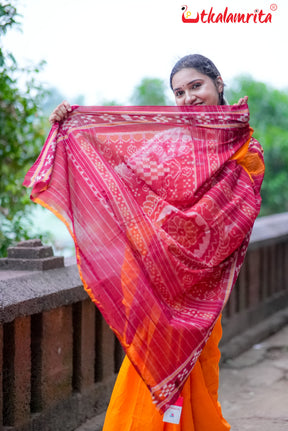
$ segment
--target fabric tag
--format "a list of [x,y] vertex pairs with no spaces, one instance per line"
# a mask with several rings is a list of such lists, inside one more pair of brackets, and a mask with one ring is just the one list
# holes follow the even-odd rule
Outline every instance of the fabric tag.
[[183,397],[179,397],[175,404],[170,406],[165,412],[163,416],[163,422],[171,423],[175,424],[179,424],[180,422],[181,415],[183,403]]

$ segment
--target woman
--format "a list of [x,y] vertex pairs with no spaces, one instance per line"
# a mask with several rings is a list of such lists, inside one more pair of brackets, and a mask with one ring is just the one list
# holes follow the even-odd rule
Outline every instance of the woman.
[[[203,105],[223,105],[227,103],[224,97],[224,84],[219,71],[211,60],[201,55],[196,54],[186,56],[182,58],[176,63],[171,72],[170,79],[170,85],[175,97],[176,106]],[[65,119],[71,111],[71,106],[66,100],[57,106],[49,118],[51,124]],[[237,105],[245,104],[248,100],[247,95],[238,101]]]
[[[226,431],[230,429],[230,425],[223,418],[218,400],[218,385],[220,353],[218,349],[218,344],[221,338],[221,323],[219,318],[213,330],[194,367],[186,381],[182,391],[183,407],[180,423],[174,424],[163,421],[163,415],[156,408],[151,399],[151,395],[139,374],[126,356],[118,376],[107,413],[103,431],[156,431],[160,430],[167,431]],[[204,106],[223,105],[227,104],[224,97],[224,83],[218,70],[210,59],[200,55],[189,55],[179,60],[171,71],[170,82],[177,106]],[[53,124],[66,118],[71,111],[71,107],[67,102],[63,102],[52,113],[49,120]],[[238,106],[243,105],[247,102],[248,96],[239,99]]]

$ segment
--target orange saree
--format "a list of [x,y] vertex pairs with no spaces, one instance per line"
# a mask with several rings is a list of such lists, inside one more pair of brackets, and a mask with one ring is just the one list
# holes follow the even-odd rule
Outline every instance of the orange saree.
[[150,393],[126,355],[119,373],[106,415],[103,431],[213,431],[230,431],[230,426],[223,417],[218,399],[219,365],[220,354],[218,346],[222,333],[221,322],[219,318],[208,341],[194,367],[185,383],[181,394],[184,400],[180,423],[174,424],[163,422],[163,416],[156,408],[152,402]]

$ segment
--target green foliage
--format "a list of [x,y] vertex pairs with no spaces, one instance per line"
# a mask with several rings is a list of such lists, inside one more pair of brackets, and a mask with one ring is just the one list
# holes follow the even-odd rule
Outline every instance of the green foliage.
[[257,82],[249,76],[241,76],[235,79],[228,93],[228,99],[231,104],[235,103],[239,98],[245,95],[249,96],[250,123],[254,130],[254,136],[263,145],[266,168],[262,189],[262,204],[261,215],[265,215],[288,211],[288,91],[275,89],[261,82]]
[[7,3],[8,4],[2,5],[0,3],[0,35],[2,34],[6,34],[7,30],[11,27],[17,23],[15,19],[17,15],[16,7],[11,4]]
[[167,89],[164,81],[158,78],[143,78],[139,85],[135,87],[135,88],[130,100],[133,105],[138,106],[150,106],[148,105],[154,106],[158,105],[159,106],[163,106],[171,104],[170,100],[166,94]]
[[[12,242],[39,236],[30,226],[34,223],[28,219],[31,213],[31,202],[27,190],[21,185],[25,175],[39,153],[49,129],[48,117],[52,110],[65,98],[55,87],[45,93],[36,80],[37,74],[43,65],[30,68],[20,68],[11,53],[5,52],[0,41],[0,173],[1,177],[0,186],[0,255],[4,255],[7,248]],[[228,93],[228,99],[231,104],[236,102],[239,98],[245,95],[249,95],[249,105],[251,116],[251,125],[255,130],[254,136],[262,143],[265,152],[266,172],[262,192],[263,202],[261,215],[288,211],[288,92],[277,90],[254,80],[248,76],[242,76],[235,79],[231,88]],[[174,103],[167,95],[168,90],[164,82],[157,78],[143,78],[134,91],[130,100],[133,105],[169,105]],[[17,12],[14,6],[8,3],[4,6],[0,4],[0,36],[4,34],[12,27],[17,25]],[[103,105],[117,105],[117,101],[103,101]],[[84,104],[83,98],[80,97],[76,104]],[[20,89],[19,78],[26,83]]]
[[[28,213],[28,209],[31,203],[28,193],[22,184],[26,172],[34,161],[43,143],[46,132],[43,119],[39,114],[39,107],[44,96],[44,92],[37,82],[35,77],[42,66],[30,68],[20,68],[11,53],[6,53],[0,45],[0,161],[1,165],[0,200],[0,255],[4,255],[8,246],[15,241],[31,238],[29,227],[25,223],[25,218]],[[17,11],[10,3],[0,7],[0,33],[4,33],[16,23]],[[22,91],[18,87],[18,77],[25,83]]]

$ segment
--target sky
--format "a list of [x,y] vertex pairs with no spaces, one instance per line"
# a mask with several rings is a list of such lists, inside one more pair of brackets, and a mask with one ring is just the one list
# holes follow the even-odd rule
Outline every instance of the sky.
[[[141,0],[18,0],[16,4],[18,11],[23,15],[19,19],[23,31],[9,30],[4,39],[4,47],[13,53],[21,65],[46,61],[46,65],[37,78],[48,86],[56,87],[72,105],[77,95],[85,95],[85,105],[99,105],[104,100],[115,100],[121,104],[127,104],[135,86],[145,77],[155,77],[163,79],[168,85],[170,72],[174,64],[180,57],[192,53],[200,53],[212,59],[220,71],[227,87],[236,75],[245,73],[276,88],[288,88],[288,79],[286,53],[288,5],[287,0],[268,1],[264,0],[195,0]],[[265,14],[271,13],[272,23],[182,23],[182,5],[186,5],[193,17],[204,9],[208,13],[212,7],[215,14],[224,13],[226,6],[231,13],[252,13],[262,9]]]

